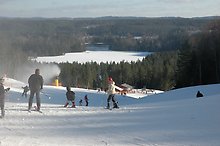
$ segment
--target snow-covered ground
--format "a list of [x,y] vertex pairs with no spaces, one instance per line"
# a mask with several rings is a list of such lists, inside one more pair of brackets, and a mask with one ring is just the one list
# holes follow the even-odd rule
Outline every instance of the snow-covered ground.
[[99,63],[103,62],[104,63],[109,62],[109,63],[114,61],[115,62],[117,63],[121,61],[129,62],[134,61],[141,60],[146,56],[150,54],[149,52],[132,52],[114,51],[84,51],[86,52],[71,53],[67,53],[61,56],[53,56],[37,57],[35,60],[39,62],[45,62],[49,63],[54,62],[59,63],[64,62],[68,62],[70,63],[75,62],[82,63],[91,62],[91,61]]
[[[76,92],[76,106],[78,102],[86,93],[89,98],[89,107],[79,106],[75,108],[63,108],[65,100],[65,87],[59,87],[45,86],[41,95],[42,103],[42,113],[32,111],[31,113],[27,112],[27,99],[21,96],[22,89],[18,86],[23,86],[23,84],[9,79],[7,84],[12,89],[7,93],[5,107],[6,111],[6,115],[4,119],[0,119],[0,146],[13,146],[17,145],[24,146],[77,146],[219,146],[220,142],[220,113],[220,84],[192,87],[175,90],[148,96],[138,99],[132,97],[117,95],[116,97],[119,102],[120,108],[111,110],[104,109],[106,102],[107,95],[103,92],[99,92],[92,90],[72,88],[73,91]],[[205,96],[201,98],[196,98],[195,95],[199,89]]]

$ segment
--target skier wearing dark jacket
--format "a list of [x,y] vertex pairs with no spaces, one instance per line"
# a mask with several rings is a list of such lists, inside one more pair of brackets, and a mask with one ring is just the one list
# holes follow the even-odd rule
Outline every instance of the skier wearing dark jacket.
[[66,87],[67,90],[66,95],[67,100],[65,105],[63,106],[66,107],[67,107],[69,103],[69,101],[72,102],[72,108],[75,108],[75,93],[72,91],[71,91],[70,87]]
[[33,102],[33,98],[36,93],[37,110],[40,111],[41,104],[40,101],[40,90],[43,89],[43,78],[40,74],[40,70],[38,69],[36,69],[35,72],[35,74],[33,74],[29,77],[28,82],[30,90],[30,95],[28,107],[28,110],[31,110],[32,104]]
[[199,90],[196,95],[197,98],[202,97],[203,97],[203,95]]

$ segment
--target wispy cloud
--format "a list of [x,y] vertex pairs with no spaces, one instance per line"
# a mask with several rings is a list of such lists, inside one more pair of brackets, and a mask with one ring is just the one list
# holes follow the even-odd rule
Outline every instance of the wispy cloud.
[[65,1],[57,0],[0,0],[0,16],[23,17],[88,17],[111,16],[143,16],[147,17],[162,16],[181,16],[186,17],[210,15],[220,15],[219,4],[220,6],[220,0],[158,0],[80,0],[63,0]]
[[0,5],[6,4],[10,2],[17,1],[19,0],[0,0]]

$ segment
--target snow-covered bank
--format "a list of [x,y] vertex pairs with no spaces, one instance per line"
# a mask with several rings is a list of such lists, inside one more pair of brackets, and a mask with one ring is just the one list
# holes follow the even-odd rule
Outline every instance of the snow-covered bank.
[[197,91],[201,91],[204,95],[206,97],[212,96],[215,95],[220,95],[220,84],[212,84],[212,85],[194,86],[185,88],[175,89],[177,90],[172,90],[165,92],[162,94],[156,94],[153,96],[148,96],[145,98],[141,98],[142,102],[147,103],[145,102],[149,103],[167,101],[181,100],[192,99],[196,98],[196,95]]
[[92,62],[102,63],[101,62],[105,63],[108,62],[113,62],[113,61],[117,63],[121,61],[129,62],[134,61],[141,60],[146,56],[150,54],[149,52],[132,52],[114,51],[84,51],[86,52],[71,53],[67,53],[61,56],[52,56],[38,57],[37,56],[36,61],[41,62],[45,62],[49,63],[53,62],[57,63],[68,62],[70,63],[75,62],[81,63]]

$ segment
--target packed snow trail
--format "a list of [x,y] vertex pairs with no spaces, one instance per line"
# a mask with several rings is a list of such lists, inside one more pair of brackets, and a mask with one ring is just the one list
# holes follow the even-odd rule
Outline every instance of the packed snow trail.
[[204,146],[211,145],[216,146],[219,144],[220,130],[219,125],[220,119],[219,112],[215,112],[220,110],[220,98],[216,96],[210,96],[209,98],[191,99],[158,103],[146,104],[142,104],[138,106],[125,106],[120,108],[120,109],[106,110],[101,107],[85,107],[85,106],[74,108],[63,108],[62,105],[42,104],[42,108],[43,114],[36,112],[27,113],[26,109],[28,104],[22,103],[6,103],[6,117],[0,121],[0,134],[4,136],[0,137],[1,145],[12,145],[16,144],[21,145],[43,145],[47,146],[64,145],[64,146],[73,145],[101,146],[105,145],[114,146],[114,145],[121,146],[131,146],[136,145],[149,146],[153,145],[162,146],[170,145],[169,146],[197,145]]

